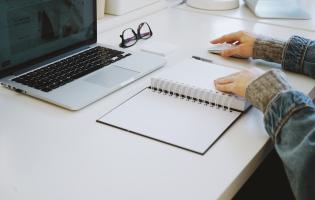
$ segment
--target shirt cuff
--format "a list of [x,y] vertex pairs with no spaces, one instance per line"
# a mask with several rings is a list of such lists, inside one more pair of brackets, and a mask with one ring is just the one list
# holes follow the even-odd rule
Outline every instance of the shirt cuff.
[[281,63],[282,61],[283,55],[283,51],[285,47],[286,43],[282,41],[270,38],[264,37],[263,38],[262,36],[257,38],[254,44],[253,51],[253,58],[256,59],[261,59],[272,62]]
[[246,98],[251,104],[259,109],[264,112],[265,112],[266,108],[268,104],[278,93],[291,89],[291,87],[286,78],[284,73],[278,70],[270,70],[249,84],[249,85],[246,90],[246,95],[245,93]]
[[310,45],[311,41],[311,40],[298,36],[292,36],[287,43],[284,50],[282,63],[283,69],[299,73],[304,73],[304,68],[303,70],[305,56],[309,45]]

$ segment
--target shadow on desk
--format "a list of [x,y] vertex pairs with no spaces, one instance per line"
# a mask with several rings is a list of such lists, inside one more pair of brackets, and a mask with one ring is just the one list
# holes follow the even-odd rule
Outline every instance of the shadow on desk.
[[278,155],[274,149],[273,149],[263,162],[249,179],[240,190],[234,197],[233,200],[253,200],[251,199],[260,200],[275,200],[284,199],[288,200],[295,199],[292,192],[286,175],[284,170],[283,165]]

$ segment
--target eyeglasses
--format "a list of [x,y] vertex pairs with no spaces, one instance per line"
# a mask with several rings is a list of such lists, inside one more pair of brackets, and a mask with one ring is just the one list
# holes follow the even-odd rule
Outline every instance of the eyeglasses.
[[149,39],[153,34],[151,29],[148,23],[146,22],[140,23],[137,29],[137,33],[131,28],[125,29],[120,36],[122,40],[122,41],[119,46],[123,48],[127,48],[132,46],[135,45],[138,40],[143,39]]

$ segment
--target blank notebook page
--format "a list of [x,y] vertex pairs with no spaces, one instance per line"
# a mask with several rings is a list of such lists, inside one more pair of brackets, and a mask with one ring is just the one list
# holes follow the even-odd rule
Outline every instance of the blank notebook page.
[[159,93],[147,88],[124,103],[114,109],[97,121],[103,123],[116,127],[141,135],[148,137],[170,144],[201,154],[204,154],[219,137],[242,113],[234,111],[231,112],[220,109],[195,102],[190,101]]
[[176,82],[183,83],[189,85],[196,86],[200,88],[205,88],[210,89],[216,91],[214,84],[214,80],[220,77],[223,77],[234,73],[239,72],[239,70],[232,68],[201,61],[194,59],[186,59],[178,64],[167,69],[161,72],[153,77],[167,79]]

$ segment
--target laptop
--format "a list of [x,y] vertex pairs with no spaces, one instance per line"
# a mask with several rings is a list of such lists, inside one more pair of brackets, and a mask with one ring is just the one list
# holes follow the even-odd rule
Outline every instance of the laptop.
[[130,83],[163,66],[166,62],[163,57],[143,52],[135,53],[125,52],[109,46],[97,44],[96,0],[84,0],[15,0],[9,1],[0,1],[0,83],[7,88],[51,103],[70,110],[78,110],[123,87]]
[[245,0],[246,4],[255,15],[261,18],[283,19],[310,19],[311,17],[309,13],[302,9],[297,0]]

